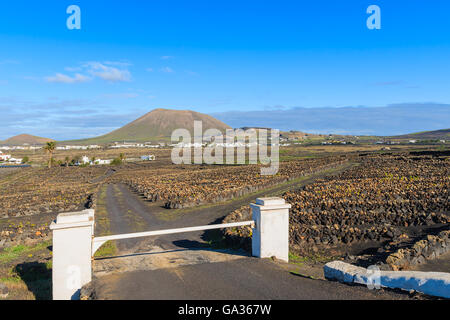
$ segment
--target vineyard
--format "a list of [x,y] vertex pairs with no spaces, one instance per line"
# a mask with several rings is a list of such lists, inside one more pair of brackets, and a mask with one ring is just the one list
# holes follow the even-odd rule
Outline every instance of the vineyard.
[[[126,164],[114,169],[105,166],[77,167],[32,168],[12,169],[1,169],[0,174],[0,218],[29,216],[47,213],[56,213],[77,210],[94,204],[97,191],[100,183],[125,183],[136,191],[142,193],[149,201],[163,201],[167,208],[178,208],[225,200],[251,192],[318,170],[341,163],[346,159],[336,158],[299,161],[282,164],[278,176],[260,176],[260,166],[176,166],[168,164]],[[111,176],[111,172],[116,173]]]
[[346,243],[361,240],[377,240],[399,236],[410,226],[429,226],[435,224],[449,223],[449,192],[450,182],[448,161],[437,159],[397,157],[374,157],[364,159],[359,166],[343,173],[336,177],[325,179],[295,192],[289,192],[284,195],[285,200],[293,205],[291,218],[292,220],[291,241],[296,244],[307,242],[324,243],[324,244],[341,242]]
[[[358,242],[371,241],[397,243],[408,242],[413,235],[426,233],[428,229],[435,227],[450,229],[450,172],[448,158],[417,157],[405,156],[369,156],[360,158],[360,165],[335,176],[324,178],[297,191],[286,192],[283,197],[292,207],[290,218],[290,246],[299,251],[306,251],[311,248],[350,245]],[[249,207],[244,207],[227,216],[226,222],[244,220],[250,217]],[[250,234],[250,230],[243,228],[228,232],[227,236],[245,244],[245,238]]]
[[[259,165],[225,166],[154,164],[126,164],[114,168],[97,166],[83,168],[79,167],[30,168],[2,171],[0,178],[0,218],[31,217],[77,210],[94,206],[99,186],[104,183],[124,183],[151,202],[159,202],[167,208],[174,209],[226,201],[314,173],[339,166],[349,161],[358,164],[338,174],[325,176],[298,190],[292,190],[283,194],[284,199],[292,205],[290,220],[290,247],[299,253],[321,250],[325,248],[348,248],[363,243],[375,243],[379,246],[389,247],[384,251],[397,266],[405,264],[405,255],[413,256],[412,244],[419,242],[416,247],[434,247],[446,241],[450,224],[449,205],[450,170],[448,156],[402,154],[392,155],[331,156],[309,159],[281,162],[278,174],[274,176],[261,176]],[[248,227],[226,230],[228,238],[248,248],[251,231]],[[227,216],[225,222],[248,220],[250,216],[249,206],[245,206]],[[18,229],[30,229],[32,234],[38,238],[45,235],[38,222],[33,229],[34,220]],[[439,234],[441,238],[424,242],[425,237]],[[14,225],[5,229],[8,233],[19,234]]]
[[0,218],[27,216],[44,213],[69,211],[78,209],[84,207],[92,196],[96,193],[98,185],[92,181],[104,175],[108,168],[92,167],[88,168],[68,167],[70,168],[61,167],[56,167],[58,168],[46,169],[27,168],[12,172],[8,175],[3,175],[0,181]]
[[176,209],[229,200],[250,193],[309,174],[344,163],[347,159],[339,157],[327,157],[324,158],[285,162],[281,163],[279,173],[274,176],[261,176],[259,165],[233,166],[215,166],[211,167],[197,166],[186,169],[176,168],[169,170],[141,170],[123,171],[114,177],[113,181],[125,183],[132,189],[141,194],[151,202],[163,201],[166,208]]

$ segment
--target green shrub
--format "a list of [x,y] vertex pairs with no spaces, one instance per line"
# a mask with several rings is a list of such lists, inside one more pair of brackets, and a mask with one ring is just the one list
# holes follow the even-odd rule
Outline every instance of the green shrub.
[[121,165],[123,162],[124,161],[120,158],[115,158],[111,163],[111,165]]

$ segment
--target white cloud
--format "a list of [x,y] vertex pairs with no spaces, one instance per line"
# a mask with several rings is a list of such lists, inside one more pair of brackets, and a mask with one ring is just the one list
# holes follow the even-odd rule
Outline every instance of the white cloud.
[[147,68],[146,71],[149,72],[153,72],[154,71],[153,68]]
[[174,73],[174,70],[172,68],[168,67],[165,67],[161,68],[161,71],[167,73]]
[[110,66],[104,64],[99,62],[89,62],[85,64],[85,67],[89,69],[88,72],[94,76],[98,77],[104,80],[113,82],[126,81],[124,82],[131,81],[131,73],[126,69],[120,69]]
[[175,57],[171,56],[165,55],[167,56],[162,56],[161,59],[164,60],[168,60],[173,58]]
[[64,83],[69,84],[86,82],[91,80],[90,78],[81,74],[76,74],[72,77],[64,74],[58,73],[54,76],[47,77],[44,79],[48,82],[55,83]]
[[[45,77],[46,82],[61,83],[69,83],[67,84],[86,82],[91,80],[94,78],[99,78],[111,82],[126,82],[131,81],[131,72],[126,68],[132,64],[128,62],[100,62],[93,61],[84,63],[77,67],[67,67],[63,69],[68,72],[80,72],[72,76],[61,73],[57,73],[53,76]],[[81,72],[90,75],[90,77],[86,75],[81,74]]]

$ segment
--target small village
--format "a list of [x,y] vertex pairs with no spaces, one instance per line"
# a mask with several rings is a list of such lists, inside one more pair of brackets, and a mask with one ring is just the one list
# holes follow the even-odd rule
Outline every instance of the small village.
[[[110,150],[133,150],[146,149],[187,148],[222,147],[226,148],[253,147],[267,145],[282,147],[312,146],[317,145],[327,146],[352,145],[356,146],[361,144],[377,146],[382,146],[381,150],[390,151],[392,146],[409,145],[444,145],[448,144],[448,140],[442,139],[422,140],[424,139],[392,139],[380,137],[348,136],[332,135],[309,134],[297,131],[290,131],[288,132],[280,132],[279,142],[275,143],[270,142],[252,142],[248,140],[229,142],[226,135],[222,140],[210,139],[206,142],[201,143],[197,142],[191,143],[181,142],[177,143],[161,142],[128,142],[124,141],[101,145],[97,144],[75,145],[63,142],[59,142],[55,144],[55,150],[60,152],[73,151],[86,151],[86,154],[78,156],[70,161],[64,161],[60,165],[80,166],[97,165],[110,165],[114,163],[114,159],[105,159],[93,157],[87,154],[94,151],[100,152]],[[0,166],[28,166],[30,163],[28,155],[33,154],[40,151],[44,148],[44,144],[36,144],[26,143],[14,145],[2,145],[0,141]],[[124,162],[153,161],[157,158],[150,154],[137,157],[119,159]],[[18,153],[21,154],[25,152],[26,156],[13,156]]]
[[5,163],[5,162],[11,164],[22,164],[24,159],[14,158],[9,154],[3,154],[1,151],[0,154],[0,164]]
[[[114,163],[114,159],[101,159],[94,157],[88,157],[86,154],[78,159],[73,159],[70,163],[67,161],[64,163],[60,163],[61,166],[80,166],[103,165],[110,165]],[[10,154],[5,154],[0,151],[0,167],[17,166],[30,166],[29,162],[28,157],[20,158],[15,158]],[[156,155],[145,155],[138,158],[128,158],[120,159],[124,162],[154,161],[156,160]]]

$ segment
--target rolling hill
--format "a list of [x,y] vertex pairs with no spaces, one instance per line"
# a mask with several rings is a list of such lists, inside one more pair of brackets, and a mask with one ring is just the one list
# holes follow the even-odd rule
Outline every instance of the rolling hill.
[[0,145],[18,145],[18,146],[26,144],[29,145],[42,145],[48,142],[54,141],[53,139],[45,138],[31,135],[27,134],[22,134],[10,138],[6,140],[2,141],[0,141]]
[[440,130],[428,131],[414,133],[410,134],[395,136],[389,138],[400,139],[405,139],[426,140],[450,140],[450,129],[444,129]]
[[80,140],[65,141],[65,143],[94,144],[103,144],[117,142],[136,142],[159,141],[166,141],[170,139],[173,131],[179,128],[188,129],[193,136],[193,129],[194,121],[202,121],[203,125],[203,131],[211,128],[215,128],[223,132],[230,127],[224,123],[208,115],[188,110],[183,110],[155,109],[136,120],[124,126],[105,135],[88,139]]

